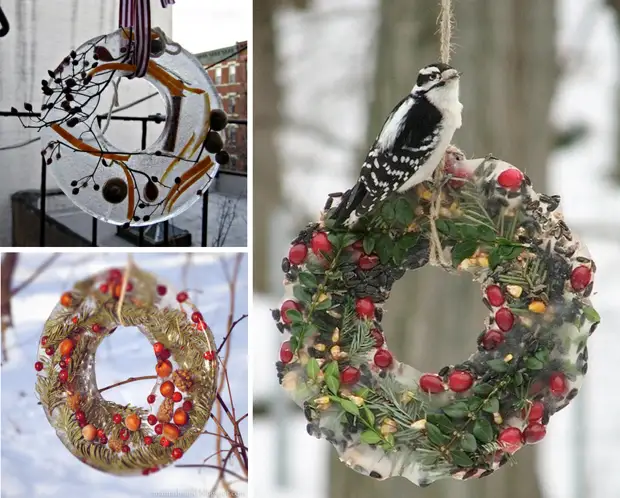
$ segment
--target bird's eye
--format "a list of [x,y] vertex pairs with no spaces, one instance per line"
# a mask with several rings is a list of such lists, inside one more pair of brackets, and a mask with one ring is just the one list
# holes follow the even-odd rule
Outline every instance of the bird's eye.
[[438,79],[440,76],[440,74],[438,73],[433,73],[432,78],[434,80]]

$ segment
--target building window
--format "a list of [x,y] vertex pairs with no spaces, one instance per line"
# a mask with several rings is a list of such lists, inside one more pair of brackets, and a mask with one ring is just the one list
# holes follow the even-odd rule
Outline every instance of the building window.
[[229,83],[235,83],[236,81],[236,66],[234,65],[230,65],[229,68]]
[[232,114],[236,114],[236,99],[235,97],[231,97],[229,100],[229,113]]
[[229,126],[228,128],[227,126],[228,134],[228,141],[229,141],[231,145],[235,145],[237,140],[237,127],[235,126]]
[[216,85],[220,85],[222,82],[222,71],[221,67],[217,67],[215,70],[215,83]]

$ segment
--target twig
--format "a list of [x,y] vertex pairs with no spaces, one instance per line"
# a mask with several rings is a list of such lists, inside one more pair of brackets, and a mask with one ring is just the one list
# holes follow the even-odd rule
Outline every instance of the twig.
[[8,352],[6,346],[6,339],[5,335],[7,330],[13,326],[11,307],[11,300],[12,294],[10,290],[14,273],[19,257],[18,253],[8,253],[3,256],[1,267],[1,277],[0,292],[1,296],[0,309],[0,315],[1,325],[0,331],[2,342],[2,363],[8,361]]
[[132,377],[129,378],[124,381],[113,384],[104,388],[100,389],[99,390],[100,393],[113,388],[116,387],[133,382],[138,381],[144,380],[157,379],[157,375],[148,375],[150,376]]
[[248,316],[249,315],[245,314],[240,317],[240,318],[233,322],[233,323],[231,327],[219,346],[217,350],[217,351],[218,356],[220,352],[229,338],[233,330],[237,324],[248,317]]
[[13,297],[20,292],[37,278],[50,266],[62,255],[57,253],[53,254],[37,267],[29,277],[16,287],[11,290],[11,297]]
[[235,472],[227,468],[214,465],[204,464],[181,464],[174,467],[193,468],[209,468],[219,470],[220,474],[225,473],[229,474],[242,481],[247,482],[247,478],[246,478]]

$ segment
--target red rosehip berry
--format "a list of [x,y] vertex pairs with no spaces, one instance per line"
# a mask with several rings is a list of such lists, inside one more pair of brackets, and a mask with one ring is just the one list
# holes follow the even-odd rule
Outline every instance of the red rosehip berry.
[[127,445],[123,445],[122,448],[121,447],[123,453],[127,453],[130,452],[130,447]]
[[163,344],[159,342],[157,342],[153,344],[153,348],[154,352],[156,355],[160,355],[164,350],[165,348]]
[[93,324],[91,328],[94,333],[99,333],[103,330],[102,329],[101,325],[97,324]]
[[177,301],[180,303],[186,302],[188,298],[188,294],[184,291],[177,294]]
[[145,436],[143,440],[145,445],[149,445],[152,444],[153,440],[151,436]]
[[191,318],[192,322],[197,323],[199,323],[203,318],[202,314],[198,311],[194,311],[191,316]]
[[173,459],[177,460],[181,458],[183,455],[183,451],[182,449],[177,447],[173,449],[172,454]]
[[167,292],[167,287],[163,285],[158,285],[156,291],[157,289],[157,294],[160,296],[164,296]]
[[180,392],[176,391],[173,395],[172,398],[174,402],[180,402],[182,399],[182,395]]
[[73,318],[72,316],[72,320],[71,318],[73,324],[77,324],[78,322],[78,318],[79,317],[75,316]]
[[48,340],[48,336],[43,336],[41,339],[41,345],[44,346],[46,345]]
[[104,445],[108,443],[107,437],[108,436],[104,435],[103,436],[99,438],[99,442]]
[[434,374],[424,374],[420,377],[419,384],[421,390],[427,393],[434,394],[440,393],[444,391],[444,387],[442,379],[438,375]]
[[159,435],[162,434],[163,430],[163,425],[160,423],[158,423],[158,424],[154,426],[154,432]]
[[120,424],[122,421],[122,417],[119,413],[113,415],[113,422],[116,424]]
[[189,400],[185,400],[182,406],[183,411],[188,412],[189,412],[192,410],[193,406],[192,402]]
[[471,175],[469,171],[465,168],[452,168],[451,174],[453,178],[448,182],[451,187],[455,189],[461,188],[465,184],[465,180],[469,179]]
[[379,329],[375,328],[372,328],[370,332],[372,337],[375,341],[375,348],[380,348],[384,343],[385,342],[384,337],[382,333]]
[[34,365],[35,370],[39,372],[43,369],[44,366],[42,362],[38,361],[37,360]]
[[133,290],[133,286],[132,282],[127,282],[126,286],[126,290],[127,292],[131,292]]
[[122,280],[122,272],[118,269],[111,269],[108,274],[108,279],[111,281],[117,282]]
[[374,254],[369,255],[361,255],[358,261],[358,265],[360,269],[365,270],[369,270],[375,267],[379,262],[379,257]]
[[375,306],[372,300],[368,297],[364,297],[357,300],[355,306],[358,316],[362,318],[366,318],[370,319],[374,317],[375,310]]
[[474,379],[471,373],[464,371],[455,370],[449,375],[448,380],[448,386],[452,391],[457,392],[463,392],[471,388],[473,384]]
[[292,246],[289,250],[288,258],[291,264],[295,265],[299,265],[303,263],[306,259],[308,250],[305,244],[300,243]]
[[157,418],[154,414],[150,414],[147,418],[147,421],[149,425],[154,426],[157,422]]
[[332,251],[332,245],[328,238],[327,234],[324,232],[316,232],[313,236],[311,240],[311,247],[314,254],[321,257],[321,252],[328,254]]
[[78,422],[78,423],[80,427],[80,428],[84,428],[87,424],[87,421],[80,421],[82,422]]
[[59,367],[63,370],[67,368],[67,362],[65,360],[61,360],[59,363]]
[[493,329],[487,331],[483,337],[482,341],[482,345],[485,350],[493,350],[499,345],[504,342],[505,339],[503,334],[500,331]]
[[378,349],[375,354],[373,360],[376,366],[384,369],[390,367],[393,361],[393,357],[391,353],[386,349]]
[[168,359],[171,355],[171,354],[170,350],[166,349],[164,349],[158,356],[158,358],[162,361],[164,361]]
[[155,402],[156,398],[157,397],[153,394],[151,394],[147,396],[147,403],[152,404]]
[[518,189],[521,185],[523,181],[524,177],[522,172],[515,168],[510,168],[499,174],[497,180],[499,185],[505,188],[510,190],[514,190]]
[[164,447],[169,447],[171,443],[170,442],[167,438],[163,437],[161,437],[160,440],[160,445]]
[[58,374],[58,380],[62,383],[66,382],[68,379],[68,371],[66,370],[61,370]]
[[106,294],[109,292],[109,288],[108,284],[101,284],[99,288],[100,292]]
[[86,417],[84,412],[81,410],[77,410],[75,413],[75,417],[78,422],[82,422],[86,421]]
[[215,359],[215,355],[214,351],[206,351],[203,355],[204,359],[208,361],[212,361]]
[[97,435],[99,439],[106,437],[105,431],[102,429],[98,429],[97,431]]
[[127,441],[130,437],[129,431],[128,430],[123,428],[123,429],[120,430],[119,435],[120,439],[124,441]]
[[[540,420],[544,415],[545,410],[544,405],[541,401],[534,401],[530,407],[529,413],[527,416],[528,421],[532,422],[536,422]],[[525,419],[525,412],[524,417]]]
[[591,269],[583,265],[573,268],[570,278],[571,285],[574,290],[578,292],[583,291],[589,284],[591,280],[592,276]]
[[46,355],[51,356],[54,354],[55,350],[56,349],[52,346],[48,346],[45,350]]
[[495,321],[497,325],[502,332],[507,332],[513,327],[514,323],[514,315],[509,309],[504,307],[499,309],[495,314]]
[[285,364],[290,363],[292,360],[294,355],[289,341],[285,341],[287,342],[282,343],[280,351],[280,360]]
[[496,285],[492,285],[488,287],[485,292],[487,299],[492,306],[498,307],[504,304],[505,300],[503,293],[500,287]]
[[504,452],[512,454],[513,453],[520,449],[523,444],[523,437],[522,433],[518,428],[514,427],[509,427],[502,430],[499,435],[497,440],[499,444],[502,448]]
[[280,310],[282,322],[288,325],[292,323],[292,320],[288,317],[287,312],[294,309],[301,312],[301,306],[295,301],[291,300],[287,300],[282,303]]
[[546,434],[546,429],[544,425],[538,422],[531,422],[526,428],[523,433],[523,438],[526,443],[530,444],[534,444],[538,442],[544,438]]
[[361,376],[360,370],[352,366],[347,366],[340,374],[340,381],[342,384],[349,385],[356,384],[359,380]]
[[559,372],[555,372],[550,376],[549,383],[549,387],[552,393],[557,396],[561,396],[566,392],[567,388],[567,384],[566,379],[563,373]]

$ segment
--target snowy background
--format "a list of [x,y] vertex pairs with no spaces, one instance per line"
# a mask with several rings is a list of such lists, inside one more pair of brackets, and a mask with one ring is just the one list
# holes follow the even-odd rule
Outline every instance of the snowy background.
[[[590,130],[586,138],[550,158],[548,166],[549,193],[560,194],[567,223],[587,244],[596,261],[598,270],[593,302],[603,321],[589,342],[590,366],[582,391],[569,407],[552,418],[545,440],[539,445],[538,471],[541,488],[547,498],[608,498],[620,496],[620,475],[617,460],[620,443],[615,414],[620,410],[620,397],[615,381],[620,343],[617,330],[620,325],[620,269],[615,262],[620,251],[620,186],[609,181],[610,167],[616,159],[616,92],[619,64],[618,40],[613,15],[601,0],[558,0],[558,49],[561,59],[576,59],[557,91],[552,120],[558,123],[584,122]],[[376,0],[348,0],[344,1],[315,0],[306,12],[284,12],[278,20],[281,73],[285,96],[283,111],[286,120],[280,143],[288,167],[285,176],[289,205],[274,222],[272,268],[277,269],[285,249],[299,227],[291,226],[290,211],[318,213],[328,193],[347,189],[357,168],[358,150],[365,147],[366,115],[371,84],[373,36],[378,22]],[[254,487],[268,497],[324,498],[328,493],[328,458],[332,445],[307,436],[301,410],[292,415],[273,410],[270,418],[254,421],[253,444],[267,454],[253,468]],[[282,290],[280,273],[274,273],[273,294],[254,297],[253,323],[259,330],[270,331],[269,339],[253,345],[254,397],[274,408],[288,400],[278,386],[274,366],[281,339],[267,310],[279,306]]]
[[[9,359],[1,368],[1,498],[26,498],[68,496],[95,498],[121,498],[169,496],[207,496],[214,483],[217,472],[213,470],[169,467],[148,477],[114,477],[90,468],[69,453],[47,421],[34,392],[36,351],[44,322],[56,304],[61,293],[70,289],[75,281],[103,269],[114,267],[122,268],[128,261],[125,254],[64,254],[46,271],[12,300],[14,328],[9,330],[6,337]],[[220,259],[225,258],[231,268],[235,255],[193,254],[188,268],[186,254],[134,254],[134,261],[141,268],[155,273],[177,290],[187,289],[213,331],[217,344],[221,344],[227,325],[229,292]],[[148,375],[154,370],[151,344],[134,328],[127,328],[107,338],[98,349],[96,371],[98,386],[103,387],[133,376]],[[239,323],[232,334],[231,353],[228,372],[238,418],[248,412],[247,323],[245,319]],[[104,398],[121,403],[131,402],[144,406],[153,381],[139,381],[104,392]],[[215,436],[202,435],[178,463],[199,464],[215,451]],[[248,312],[247,256],[243,258],[237,283],[235,319]],[[14,277],[14,286],[26,279],[49,255],[21,253]],[[232,487],[243,495],[248,494],[244,483]],[[240,425],[247,445],[247,419]],[[214,431],[214,424],[210,421],[206,430]]]

